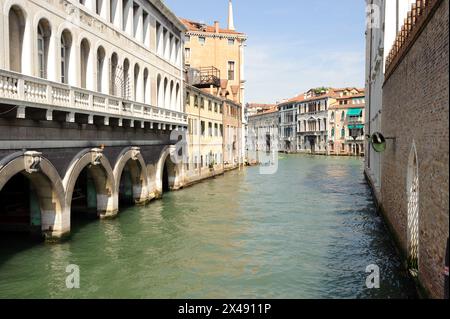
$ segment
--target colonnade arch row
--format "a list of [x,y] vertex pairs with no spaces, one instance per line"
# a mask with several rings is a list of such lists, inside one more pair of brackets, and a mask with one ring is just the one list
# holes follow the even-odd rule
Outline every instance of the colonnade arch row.
[[[27,75],[40,77],[48,80],[83,88],[105,94],[110,94],[150,105],[154,104],[161,107],[178,111],[182,109],[180,78],[174,75],[163,74],[163,80],[167,83],[162,94],[156,92],[155,96],[162,95],[162,102],[158,103],[158,97],[152,100],[152,88],[158,86],[156,73],[161,72],[156,70],[144,60],[135,59],[125,52],[117,52],[119,49],[108,44],[101,39],[97,40],[84,31],[80,33],[73,29],[73,25],[66,21],[59,23],[53,22],[45,11],[41,11],[31,17],[28,13],[26,0],[9,0],[3,7],[4,13],[7,20],[5,34],[5,63],[6,69]],[[130,65],[126,79],[119,79],[123,74],[124,60]],[[139,74],[134,74],[137,69]]]
[[[65,191],[60,176],[55,168],[48,159],[42,157],[40,153],[31,151],[32,152],[17,152],[0,160],[0,193],[7,183],[15,177],[22,174],[30,183],[36,195],[39,208],[39,217],[42,233],[48,238],[59,238],[69,233],[70,229],[70,208],[66,205],[65,196]],[[21,190],[23,191],[31,193],[31,190]]]
[[[139,148],[135,147],[130,147],[123,150],[119,155],[114,168],[113,172],[116,183],[115,191],[119,196],[115,197],[118,202],[121,192],[122,180],[125,168],[127,168],[130,176],[131,182],[132,199],[135,204],[144,204],[150,200],[150,182],[146,164],[140,152]],[[117,202],[115,207],[119,207],[119,203]]]

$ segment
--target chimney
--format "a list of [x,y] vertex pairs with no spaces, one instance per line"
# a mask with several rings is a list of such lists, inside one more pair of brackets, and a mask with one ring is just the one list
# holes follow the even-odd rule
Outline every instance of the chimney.
[[231,30],[235,31],[234,22],[233,11],[232,0],[229,0],[228,20],[228,29]]
[[219,33],[219,23],[220,22],[216,21],[214,22],[215,32],[215,33]]

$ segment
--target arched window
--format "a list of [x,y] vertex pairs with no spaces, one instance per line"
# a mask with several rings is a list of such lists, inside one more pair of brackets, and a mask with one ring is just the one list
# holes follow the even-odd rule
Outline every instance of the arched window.
[[64,30],[61,36],[60,43],[61,48],[60,53],[61,78],[61,82],[67,84],[69,83],[70,57],[72,41],[72,37],[70,32],[68,30]]
[[125,99],[131,99],[130,85],[130,81],[129,74],[130,64],[128,59],[125,59],[123,63],[123,70],[122,89],[122,97]]
[[164,102],[163,106],[164,108],[168,108],[170,104],[169,105],[170,101],[169,84],[168,80],[166,77],[164,80]]
[[[179,109],[181,104],[180,95],[180,87],[179,83],[177,83],[176,88],[176,110],[181,111],[183,111]],[[217,103],[216,106],[217,108]]]
[[335,128],[332,128],[331,131],[331,137],[334,137],[335,135]]
[[135,64],[134,71],[134,85],[133,100],[136,101],[140,100],[140,88],[139,84],[140,68],[138,64]]
[[163,87],[161,81],[162,83],[162,78],[160,74],[158,74],[157,79],[157,106],[161,108],[163,104]]
[[37,43],[38,65],[38,76],[42,78],[47,78],[48,72],[47,68],[48,66],[48,58],[51,30],[48,20],[42,18],[38,25],[37,32]]
[[116,96],[117,95],[119,91],[117,88],[117,83],[118,77],[117,79],[118,61],[118,57],[117,53],[113,53],[111,57],[110,86],[110,94],[114,96]]
[[345,128],[342,128],[341,131],[341,138],[344,138],[345,136]]
[[84,38],[81,42],[80,49],[80,57],[81,77],[81,83],[80,83],[82,88],[87,88],[88,76],[88,72],[90,61],[90,45],[88,40]]
[[105,50],[101,45],[97,50],[97,91],[99,92],[103,92],[106,88],[106,84],[104,83],[105,73],[105,57],[106,55]]
[[25,27],[26,21],[24,13],[21,8],[17,6],[13,6],[10,10],[8,15],[9,23],[9,67],[11,71],[22,72],[23,49],[24,45],[24,39]]
[[170,96],[169,107],[170,109],[174,109],[175,99],[175,90],[174,83],[172,80],[170,83]]
[[144,101],[142,101],[146,104],[151,104],[150,100],[151,96],[150,87],[150,83],[148,69],[146,68],[144,69],[143,82],[143,92]]

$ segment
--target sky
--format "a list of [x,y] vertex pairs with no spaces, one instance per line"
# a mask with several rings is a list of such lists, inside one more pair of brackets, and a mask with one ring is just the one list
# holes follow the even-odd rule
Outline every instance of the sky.
[[[246,33],[248,37],[245,53],[246,103],[272,103],[293,97],[314,87],[342,87],[349,86],[364,87],[365,57],[365,0],[233,0],[235,26],[237,31]],[[219,20],[222,27],[227,26],[228,0],[164,0],[166,4],[176,15],[212,25],[215,20]]]

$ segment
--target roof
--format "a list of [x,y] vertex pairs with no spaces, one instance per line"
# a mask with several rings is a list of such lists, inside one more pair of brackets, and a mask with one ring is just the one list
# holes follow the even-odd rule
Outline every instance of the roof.
[[[207,25],[203,23],[198,22],[183,18],[180,18],[180,19],[186,27],[187,27],[188,31],[195,32],[200,32],[211,33],[215,34],[215,26]],[[219,32],[220,34],[239,35],[244,35],[244,33],[238,32],[234,30],[226,29],[219,28]]]
[[[364,89],[360,89],[352,87],[346,88],[329,88],[327,93],[314,95],[308,98],[307,99],[306,94],[314,90],[311,89],[304,93],[302,93],[293,98],[283,101],[278,105],[283,105],[291,103],[305,102],[318,100],[326,98],[343,99],[347,99],[361,97],[365,97]],[[352,95],[342,96],[338,93],[345,91],[357,90],[360,93]]]
[[262,110],[262,111],[255,114],[248,116],[250,117],[254,117],[264,115],[270,114],[278,112],[278,107],[275,105],[274,104],[271,108]]

